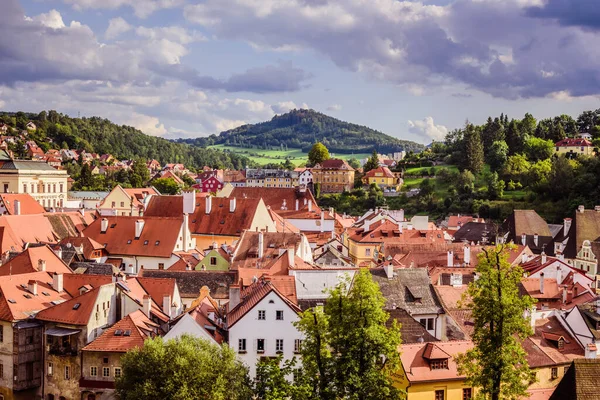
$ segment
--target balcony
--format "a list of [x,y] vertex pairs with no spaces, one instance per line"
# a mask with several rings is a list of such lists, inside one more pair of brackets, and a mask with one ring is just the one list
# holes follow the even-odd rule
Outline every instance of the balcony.
[[55,345],[51,345],[47,346],[48,352],[48,354],[58,356],[76,356],[78,353],[77,346],[63,345],[65,346],[61,345],[53,344]]

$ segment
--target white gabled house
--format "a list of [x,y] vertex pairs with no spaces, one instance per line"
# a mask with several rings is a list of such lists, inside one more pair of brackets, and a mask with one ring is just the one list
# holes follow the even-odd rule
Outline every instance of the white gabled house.
[[256,375],[256,365],[263,358],[277,357],[281,353],[284,360],[291,359],[295,356],[299,358],[299,352],[302,336],[293,324],[299,319],[300,308],[296,305],[295,298],[287,298],[268,277],[263,277],[241,292],[239,288],[233,285],[230,288],[230,310],[227,316],[227,326],[230,346],[237,352],[238,356],[249,368],[250,375],[253,379]]

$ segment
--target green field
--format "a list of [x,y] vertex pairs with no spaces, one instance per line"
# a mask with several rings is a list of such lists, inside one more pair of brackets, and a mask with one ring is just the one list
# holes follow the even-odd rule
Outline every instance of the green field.
[[[277,150],[269,150],[221,145],[215,145],[210,147],[218,150],[227,151],[245,156],[257,163],[261,165],[272,163],[281,163],[288,159],[296,166],[306,163],[308,154],[307,153],[303,153],[301,149]],[[355,154],[342,154],[336,155],[332,154],[332,157],[347,159],[353,158],[360,159],[369,157],[371,154],[360,153]]]

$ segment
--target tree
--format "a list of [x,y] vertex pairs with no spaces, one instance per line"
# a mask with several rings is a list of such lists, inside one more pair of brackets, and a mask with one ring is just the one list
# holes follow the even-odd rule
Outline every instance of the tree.
[[488,186],[488,197],[492,200],[502,198],[505,186],[505,182],[503,180],[499,180],[497,172],[491,172],[486,178]]
[[484,160],[483,145],[480,133],[478,128],[471,124],[467,123],[464,136],[465,144],[465,155],[464,153],[465,162],[464,167],[469,170],[474,174],[478,174],[483,168]]
[[129,176],[129,180],[133,187],[142,187],[150,178],[150,174],[148,169],[147,164],[145,159],[136,159],[133,164]]
[[[301,372],[301,368],[296,366],[297,360],[294,358],[284,361],[281,355],[275,359],[268,358],[260,361],[257,365],[255,384],[255,395],[262,400],[303,400],[310,397],[310,387],[306,382]],[[289,380],[294,376],[294,381]]]
[[330,155],[328,150],[326,146],[320,142],[316,142],[312,147],[308,154],[308,159],[311,166],[321,163],[326,160],[330,159]]
[[363,172],[365,173],[371,170],[375,169],[379,167],[379,160],[378,155],[376,150],[373,150],[371,157],[366,162],[363,167]]
[[523,397],[530,382],[535,379],[535,374],[530,371],[527,361],[527,355],[520,343],[533,333],[528,319],[524,318],[524,313],[529,312],[535,301],[529,296],[521,296],[518,289],[524,272],[520,266],[512,266],[507,260],[509,250],[514,246],[500,245],[495,248],[484,250],[480,253],[476,271],[478,278],[470,284],[467,290],[467,306],[473,310],[474,332],[472,336],[474,348],[459,356],[457,360],[460,374],[465,374],[468,384],[478,387],[483,398],[494,400],[504,399],[511,400]]
[[236,353],[226,345],[219,346],[199,338],[185,335],[180,338],[166,341],[159,337],[147,340],[142,348],[136,348],[126,353],[121,357],[122,369],[122,377],[116,379],[116,393],[121,400],[138,399],[167,399],[194,400],[198,399],[215,400],[243,400],[250,399],[252,395],[251,386],[247,368],[236,357]]
[[305,380],[311,389],[310,395],[307,399],[315,400],[354,399],[358,400],[397,399],[400,392],[393,386],[392,375],[400,366],[398,347],[400,343],[400,330],[395,320],[389,328],[385,326],[390,315],[383,309],[385,302],[377,284],[373,281],[369,271],[364,269],[356,273],[351,289],[349,280],[341,283],[331,291],[324,307],[306,310],[295,325],[305,336],[301,349]]
[[528,137],[520,129],[520,125],[517,121],[513,119],[509,124],[507,130],[506,137],[506,141],[508,145],[509,149],[509,155],[517,154],[522,153],[524,144]]
[[489,164],[492,171],[500,171],[504,166],[507,160],[508,156],[508,146],[505,141],[494,141],[489,150],[487,158]]
[[355,169],[359,169],[361,166],[359,160],[358,160],[355,158],[349,158],[347,161],[350,166]]
[[550,140],[546,140],[539,138],[535,137],[531,137],[525,142],[524,149],[526,155],[529,160],[533,162],[547,159],[551,157],[554,153],[554,143]]
[[503,177],[507,180],[517,181],[523,183],[522,181],[524,181],[527,173],[531,167],[531,164],[527,160],[525,156],[521,154],[518,154],[508,157],[507,161],[502,172]]
[[177,183],[174,179],[170,178],[158,178],[154,180],[153,179],[152,184],[161,194],[166,195],[174,195],[178,193],[180,189],[179,185]]

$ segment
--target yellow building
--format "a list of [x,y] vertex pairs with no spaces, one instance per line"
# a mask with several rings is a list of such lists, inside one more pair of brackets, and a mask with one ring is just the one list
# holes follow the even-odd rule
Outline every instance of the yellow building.
[[401,369],[393,376],[397,387],[407,392],[407,400],[465,400],[474,398],[475,389],[467,385],[464,377],[458,373],[455,359],[457,355],[465,352],[473,347],[473,343],[469,341],[453,341],[445,342],[420,343],[401,345],[399,349],[401,353]]
[[340,193],[344,191],[348,191],[354,189],[354,183],[355,171],[345,160],[337,159],[330,159],[316,165],[311,169],[314,184],[319,184],[321,193]]
[[247,187],[258,187],[281,188],[292,188],[298,186],[298,172],[279,169],[262,169],[245,169],[246,178],[245,185]]
[[383,190],[388,190],[399,191],[401,186],[401,179],[397,177],[386,167],[378,167],[367,172],[362,178],[363,184],[368,185],[375,184]]
[[148,200],[146,199],[151,195],[160,195],[153,187],[147,188],[123,188],[119,185],[116,185],[112,190],[97,207],[100,214],[104,216],[111,216],[115,215],[124,216],[139,216],[143,214],[144,206]]
[[585,155],[590,156],[594,155],[594,147],[592,143],[588,140],[583,138],[565,138],[555,144],[555,154],[574,155]]
[[38,203],[47,208],[56,207],[62,207],[67,198],[67,181],[69,177],[65,170],[58,170],[45,162],[28,160],[13,160],[6,151],[0,149],[0,188],[3,193],[12,193],[21,194],[26,193],[32,196]]

